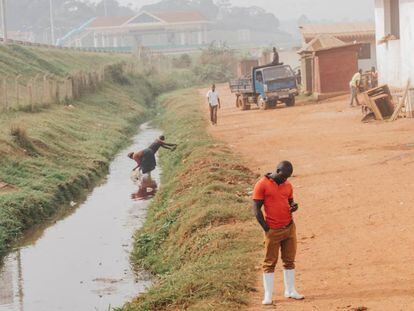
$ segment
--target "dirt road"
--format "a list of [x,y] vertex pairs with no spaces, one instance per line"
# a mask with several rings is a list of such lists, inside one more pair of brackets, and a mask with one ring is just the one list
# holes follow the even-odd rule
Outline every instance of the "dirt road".
[[[282,296],[283,281],[279,263],[276,278],[276,306],[262,307],[260,303],[262,295],[260,270],[258,273],[258,294],[251,297],[251,310],[354,310],[358,307],[366,307],[370,310],[414,310],[414,119],[401,119],[395,122],[361,124],[359,108],[348,108],[346,97],[324,103],[265,111],[256,110],[240,111],[235,108],[235,99],[224,84],[218,87],[223,106],[219,113],[218,126],[209,128],[213,136],[228,143],[250,168],[261,174],[271,171],[280,160],[291,160],[296,168],[292,180],[295,191],[295,198],[301,207],[295,216],[298,230],[297,287],[307,298],[303,301],[287,301]],[[207,90],[200,90],[200,95],[205,96]],[[258,254],[258,267],[262,254]],[[258,243],[261,238],[259,230]]]

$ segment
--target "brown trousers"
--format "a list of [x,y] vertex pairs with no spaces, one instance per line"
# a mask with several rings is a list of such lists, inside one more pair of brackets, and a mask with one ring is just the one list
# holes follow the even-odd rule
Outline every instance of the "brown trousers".
[[210,106],[212,105],[209,106],[210,110],[210,117],[211,121],[213,124],[217,124],[217,114],[218,106]]
[[293,222],[289,227],[285,228],[277,229],[271,229],[265,233],[265,258],[263,264],[263,273],[273,273],[278,260],[279,252],[279,248],[281,251],[281,256],[283,263],[284,269],[288,270],[295,269],[295,259],[297,247],[296,228],[295,224]]

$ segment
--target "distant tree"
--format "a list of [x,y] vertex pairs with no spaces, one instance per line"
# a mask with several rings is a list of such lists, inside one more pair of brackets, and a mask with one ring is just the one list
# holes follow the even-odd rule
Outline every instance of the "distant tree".
[[256,6],[250,7],[232,7],[230,11],[224,17],[220,23],[219,27],[230,30],[247,29],[257,31],[272,32],[277,29],[278,29],[280,24],[278,19],[272,14],[267,12],[263,9]]
[[299,18],[297,22],[298,26],[299,25],[309,24],[311,22],[309,18],[304,14],[302,14]]
[[164,11],[197,11],[201,13],[206,17],[212,20],[214,20],[218,14],[219,8],[214,4],[213,0],[161,0],[160,2],[153,4],[144,6],[140,9],[143,11],[155,12]]
[[[130,7],[126,6],[122,6],[119,4],[117,0],[105,0],[106,9],[107,9],[108,16],[126,16],[133,15],[134,13]],[[104,0],[101,0],[96,6],[96,13],[99,13],[99,15],[104,16],[105,12],[104,4]]]

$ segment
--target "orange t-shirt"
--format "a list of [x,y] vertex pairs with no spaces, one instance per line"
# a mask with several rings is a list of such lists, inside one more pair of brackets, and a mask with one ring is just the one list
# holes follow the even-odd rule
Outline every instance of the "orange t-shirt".
[[290,209],[289,199],[293,199],[293,186],[287,181],[279,186],[273,179],[265,176],[259,180],[255,186],[253,194],[253,200],[260,200],[264,201],[264,212],[265,220],[268,226],[273,229],[281,228],[287,226],[292,220],[292,216]]

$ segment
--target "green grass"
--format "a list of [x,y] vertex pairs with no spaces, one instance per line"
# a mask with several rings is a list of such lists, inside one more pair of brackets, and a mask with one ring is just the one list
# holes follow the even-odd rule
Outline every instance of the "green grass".
[[161,160],[163,168],[162,186],[150,207],[144,228],[136,234],[132,258],[137,267],[146,268],[158,277],[152,289],[125,306],[122,310],[238,310],[246,305],[249,293],[253,290],[256,272],[254,268],[258,249],[257,237],[260,232],[254,224],[250,210],[249,192],[257,176],[240,164],[236,156],[223,144],[213,140],[207,133],[205,121],[202,116],[200,98],[195,90],[186,90],[171,94],[163,99],[164,112],[160,118],[160,124],[169,140],[178,142],[179,146],[174,153],[165,153]]
[[0,73],[3,77],[7,75],[14,76],[19,74],[25,77],[32,77],[38,74],[50,73],[59,76],[65,76],[70,73],[81,70],[88,71],[96,69],[105,64],[118,62],[121,60],[129,59],[128,55],[113,54],[107,53],[96,53],[68,50],[41,48],[25,47],[17,45],[0,45]]

